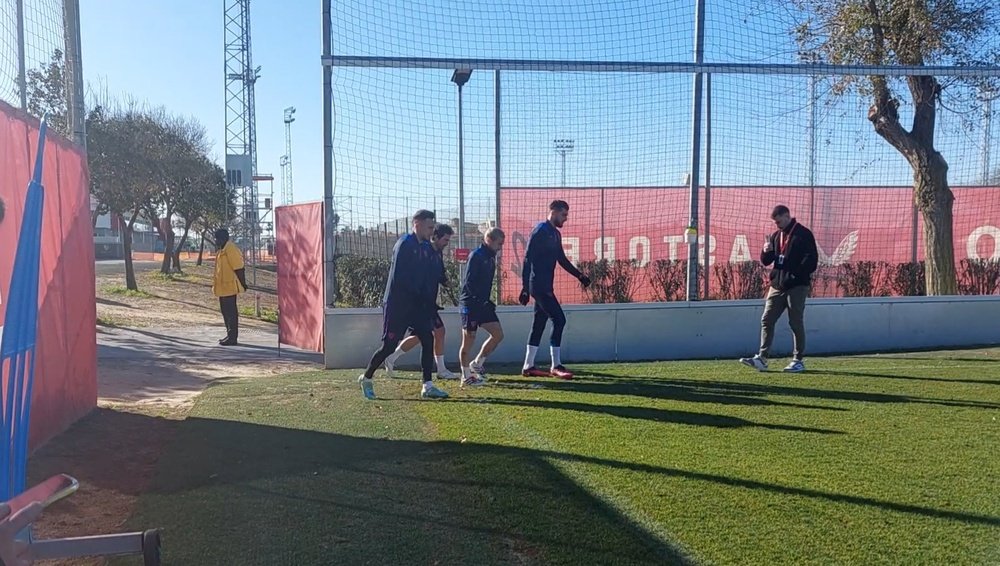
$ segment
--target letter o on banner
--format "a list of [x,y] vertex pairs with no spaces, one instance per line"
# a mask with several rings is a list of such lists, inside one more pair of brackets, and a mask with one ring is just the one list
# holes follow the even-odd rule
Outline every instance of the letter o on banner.
[[[967,255],[968,259],[973,260],[985,259],[995,261],[1000,261],[1000,227],[988,225],[976,228],[969,236],[967,242]],[[993,242],[992,254],[985,254],[986,257],[982,257],[979,253],[979,240],[985,236],[989,236]]]
[[[640,267],[644,267],[649,263],[651,254],[649,237],[641,236],[637,236],[630,239],[629,246],[629,256],[631,260],[638,261]],[[639,252],[640,246],[642,250],[642,254],[640,256]]]

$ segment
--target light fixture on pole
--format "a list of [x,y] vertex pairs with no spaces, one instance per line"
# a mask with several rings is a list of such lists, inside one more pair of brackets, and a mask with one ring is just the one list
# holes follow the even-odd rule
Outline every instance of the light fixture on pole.
[[572,152],[575,146],[575,141],[572,139],[555,139],[554,142],[555,151],[561,156],[561,186],[566,187],[566,154]]
[[[458,238],[458,247],[464,250],[466,248],[465,227],[464,186],[464,166],[463,121],[462,87],[471,79],[472,69],[456,69],[453,74],[451,80],[458,86],[458,142],[459,164],[459,215]],[[464,280],[465,268],[465,263],[460,263],[460,277]]]

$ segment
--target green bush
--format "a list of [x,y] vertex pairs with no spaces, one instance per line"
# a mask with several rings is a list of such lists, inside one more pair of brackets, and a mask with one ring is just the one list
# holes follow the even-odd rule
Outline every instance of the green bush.
[[965,259],[961,260],[957,276],[960,293],[964,295],[993,295],[1000,292],[1000,261],[994,260],[973,260]]
[[717,298],[724,300],[759,299],[764,297],[768,285],[766,275],[768,269],[758,261],[750,261],[716,264],[714,270],[719,289]]
[[349,308],[376,307],[381,305],[391,263],[388,258],[376,258],[347,255],[337,257],[336,264],[338,289],[336,294],[338,306]]
[[611,260],[603,259],[598,261],[586,261],[579,264],[580,271],[591,279],[592,285],[585,290],[588,300],[593,304],[616,303],[631,303],[634,299],[634,295],[639,283],[639,263],[634,260]]

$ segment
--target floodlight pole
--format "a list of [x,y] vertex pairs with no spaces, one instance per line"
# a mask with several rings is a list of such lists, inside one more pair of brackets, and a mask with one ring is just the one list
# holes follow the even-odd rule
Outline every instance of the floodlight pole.
[[575,146],[575,140],[571,139],[556,139],[554,142],[555,151],[561,156],[561,187],[567,187],[566,176],[566,158],[567,154],[572,152]]
[[[462,88],[468,81],[471,77],[472,69],[456,69],[453,74],[451,80],[457,85],[458,91],[458,140],[459,174],[459,211],[458,244],[459,248],[466,248],[464,192],[464,150],[463,127],[463,111]],[[461,262],[460,267],[460,280],[464,280],[466,264]]]

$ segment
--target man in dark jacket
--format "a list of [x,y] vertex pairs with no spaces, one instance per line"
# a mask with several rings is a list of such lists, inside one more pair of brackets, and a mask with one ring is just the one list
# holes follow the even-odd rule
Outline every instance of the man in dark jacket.
[[420,397],[428,399],[448,398],[447,393],[438,389],[432,382],[434,366],[432,327],[436,310],[436,300],[440,274],[433,257],[435,253],[429,241],[436,225],[435,214],[427,210],[418,210],[412,218],[412,232],[399,238],[394,248],[384,298],[382,346],[373,355],[364,373],[358,378],[364,397],[370,400],[376,399],[372,379],[376,370],[396,348],[407,332],[412,331],[419,339],[421,346],[421,361],[423,384]]
[[805,370],[803,359],[805,347],[804,309],[811,287],[811,275],[816,271],[818,264],[818,252],[815,239],[811,231],[791,217],[789,208],[779,204],[773,210],[771,216],[778,229],[766,241],[761,254],[761,262],[766,266],[773,266],[769,274],[770,285],[761,322],[762,326],[760,350],[753,358],[741,358],[741,363],[761,371],[768,370],[768,356],[773,340],[775,323],[787,309],[789,325],[793,333],[793,360],[784,368],[785,372],[799,373]]

